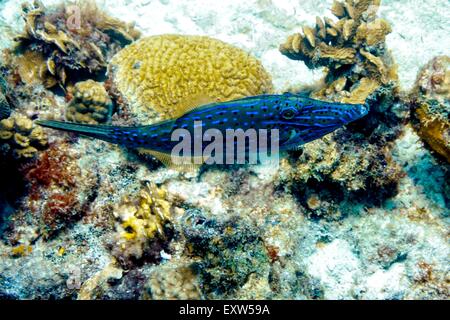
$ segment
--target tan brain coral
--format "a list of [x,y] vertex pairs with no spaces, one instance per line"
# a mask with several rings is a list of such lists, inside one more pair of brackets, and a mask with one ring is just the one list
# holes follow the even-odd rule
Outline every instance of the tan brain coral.
[[142,39],[125,48],[113,58],[109,67],[115,87],[131,106],[132,111],[137,113],[141,110],[151,111],[153,109],[164,117],[169,118],[179,113],[185,106],[188,101],[204,95],[217,101],[227,101],[248,96],[273,92],[271,77],[264,69],[262,65],[258,60],[242,50],[218,40],[202,36],[162,35]]

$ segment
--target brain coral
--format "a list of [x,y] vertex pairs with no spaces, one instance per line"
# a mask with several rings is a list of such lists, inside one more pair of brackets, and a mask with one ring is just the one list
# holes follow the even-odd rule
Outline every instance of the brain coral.
[[266,72],[259,61],[242,50],[218,40],[202,36],[162,35],[144,38],[130,45],[114,56],[109,66],[113,84],[122,96],[130,105],[132,111],[137,113],[143,109],[147,111],[152,108],[164,117],[171,117],[182,111],[183,107],[191,100],[201,96],[205,96],[218,101],[227,101],[248,96],[272,92],[273,88],[270,75]]

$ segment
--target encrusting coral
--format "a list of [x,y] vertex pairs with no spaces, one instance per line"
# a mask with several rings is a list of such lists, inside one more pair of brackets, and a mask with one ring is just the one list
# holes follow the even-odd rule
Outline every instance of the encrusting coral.
[[112,59],[109,69],[114,91],[123,99],[130,104],[133,112],[138,113],[143,110],[148,111],[155,111],[165,118],[170,118],[186,108],[186,104],[195,103],[205,97],[215,101],[227,101],[248,96],[273,92],[273,88],[270,75],[266,72],[260,62],[243,50],[218,40],[202,36],[168,35],[161,35],[144,38],[132,44],[121,51]]
[[417,122],[416,128],[418,134],[427,145],[438,154],[450,163],[450,122],[449,118],[450,112],[450,56],[440,56],[433,59],[422,68],[418,75],[415,87],[412,93],[413,115]]
[[95,173],[89,172],[83,173],[78,164],[78,158],[67,142],[61,142],[57,144],[51,144],[47,150],[39,153],[36,161],[29,163],[20,169],[27,183],[28,191],[27,196],[21,199],[21,208],[15,213],[16,221],[16,227],[20,227],[20,222],[24,215],[28,216],[27,221],[36,228],[36,232],[46,240],[55,237],[58,232],[67,228],[80,219],[87,213],[91,204],[96,198],[99,180]]
[[138,197],[134,199],[125,198],[121,204],[114,210],[114,215],[117,220],[116,227],[116,233],[110,246],[113,254],[121,265],[129,268],[145,259],[155,261],[160,258],[160,253],[164,248],[164,244],[170,241],[173,235],[171,220],[171,204],[166,198],[166,190],[157,187],[154,183],[147,183],[145,188],[140,191]]
[[280,46],[280,51],[291,59],[304,61],[309,68],[326,67],[325,85],[311,95],[317,99],[337,101],[349,103],[364,103],[367,97],[380,87],[387,86],[398,80],[396,67],[387,51],[385,43],[386,35],[391,32],[391,27],[387,21],[377,18],[376,14],[381,0],[348,0],[344,1],[333,1],[332,13],[337,17],[338,21],[328,18],[316,17],[316,26],[312,28],[307,26],[303,26],[303,34],[299,33],[289,36],[286,42]]
[[17,43],[16,53],[17,57],[14,61],[14,65],[23,82],[31,84],[42,83],[45,87],[50,88],[58,84],[64,86],[74,78],[84,74],[94,76],[104,73],[109,58],[123,47],[140,37],[140,33],[131,25],[110,17],[96,6],[95,2],[85,0],[72,3],[65,3],[58,6],[46,8],[40,1],[36,1],[32,4],[25,3],[22,7],[22,16],[25,22],[25,31],[14,38]]
[[66,119],[73,122],[92,124],[106,123],[110,120],[113,109],[113,104],[102,83],[99,83],[92,80],[86,80],[88,81],[79,82],[75,85],[71,93],[73,97],[68,106],[66,112]]
[[269,260],[269,256],[257,228],[248,220],[243,217],[233,217],[225,221],[220,221],[214,218],[206,218],[200,210],[188,210],[185,214],[185,223],[183,227],[183,233],[186,239],[188,254],[198,259],[193,265],[201,280],[203,293],[207,295],[208,300],[218,294],[231,294],[246,283],[250,275],[263,276]]
[[147,282],[143,296],[144,299],[159,300],[198,300],[202,298],[202,296],[197,277],[192,269],[188,266],[166,265],[154,271]]
[[47,146],[47,137],[42,128],[34,125],[32,121],[26,117],[21,115],[14,115],[6,119],[0,120],[0,152],[5,156],[12,156],[17,159],[27,159],[32,158],[37,154],[38,150],[41,150]]

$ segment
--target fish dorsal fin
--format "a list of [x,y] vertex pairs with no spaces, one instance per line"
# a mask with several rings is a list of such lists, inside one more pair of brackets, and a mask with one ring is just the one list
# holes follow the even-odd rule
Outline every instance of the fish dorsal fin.
[[180,157],[172,156],[171,154],[143,148],[139,148],[138,152],[145,155],[150,155],[154,157],[164,164],[163,165],[171,169],[184,172],[191,172],[195,171],[201,167],[205,163],[205,159],[202,157],[189,157],[191,158],[184,157]]
[[177,104],[176,109],[173,113],[172,116],[174,118],[178,118],[191,111],[208,104],[218,103],[219,101],[216,99],[210,97],[209,95],[201,93],[197,93],[199,94],[194,94],[185,98]]

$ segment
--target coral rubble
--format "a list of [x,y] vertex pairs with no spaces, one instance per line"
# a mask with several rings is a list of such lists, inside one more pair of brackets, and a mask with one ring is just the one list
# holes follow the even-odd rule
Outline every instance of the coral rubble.
[[159,300],[198,300],[202,298],[202,296],[197,277],[191,267],[186,266],[166,265],[152,273],[146,285],[143,297],[146,299]]
[[25,159],[34,157],[40,149],[41,150],[47,146],[47,137],[42,128],[37,126],[33,126],[33,121],[24,116],[19,115],[15,115],[0,121],[0,149],[3,156],[12,156],[17,159]]
[[74,122],[86,123],[91,124],[96,124],[108,122],[111,116],[113,109],[113,104],[104,87],[103,84],[88,79],[87,81],[79,82],[75,85],[71,93],[73,97],[68,106],[67,105],[66,116],[67,120]]
[[113,256],[116,257],[120,264],[129,268],[145,260],[156,261],[160,259],[160,252],[171,239],[173,235],[173,228],[171,222],[171,206],[170,202],[166,200],[166,191],[151,183],[147,183],[145,188],[141,190],[136,198],[132,199],[126,197],[120,205],[114,210],[114,215],[117,220],[116,227],[116,232],[110,245]]
[[110,73],[115,89],[125,101],[131,104],[132,111],[137,114],[143,111],[156,111],[166,118],[172,117],[185,109],[190,104],[194,104],[204,98],[208,98],[215,101],[226,101],[253,95],[268,93],[273,90],[270,76],[259,61],[242,50],[218,40],[202,36],[162,35],[144,38],[127,47],[114,56],[109,67]]
[[140,34],[131,24],[127,24],[109,16],[97,7],[93,1],[83,1],[71,4],[67,3],[52,7],[46,7],[38,0],[31,4],[25,3],[22,8],[22,16],[26,26],[23,33],[14,37],[17,44],[16,50],[17,57],[12,64],[17,70],[23,82],[31,84],[42,83],[45,87],[50,88],[58,84],[64,86],[83,74],[92,77],[100,76],[105,72],[108,59],[126,45],[139,38]]
[[326,99],[351,103],[364,103],[367,97],[379,88],[397,80],[396,67],[386,47],[385,41],[386,35],[392,31],[388,21],[375,17],[381,0],[352,0],[350,1],[333,1],[332,13],[338,18],[337,22],[329,18],[316,17],[316,26],[312,28],[307,26],[303,26],[303,34],[299,33],[290,36],[280,47],[280,51],[291,59],[304,61],[309,68],[326,67],[325,85],[313,93],[313,97],[320,99]]
[[261,275],[264,271],[264,266],[269,261],[269,257],[256,227],[241,217],[235,217],[223,222],[215,219],[207,219],[203,217],[201,212],[196,211],[192,212],[187,211],[186,215],[188,219],[183,232],[187,240],[187,249],[190,255],[194,257],[200,257],[201,260],[194,264],[202,280],[203,290],[208,297],[231,294],[237,289],[243,286],[248,279],[249,275],[254,273]]
[[426,143],[429,147],[448,162],[450,163],[450,122],[449,118],[450,114],[450,56],[440,56],[433,59],[423,67],[418,76],[416,81],[416,85],[412,92],[411,97],[413,108],[413,115],[417,123],[416,128],[419,135]]

